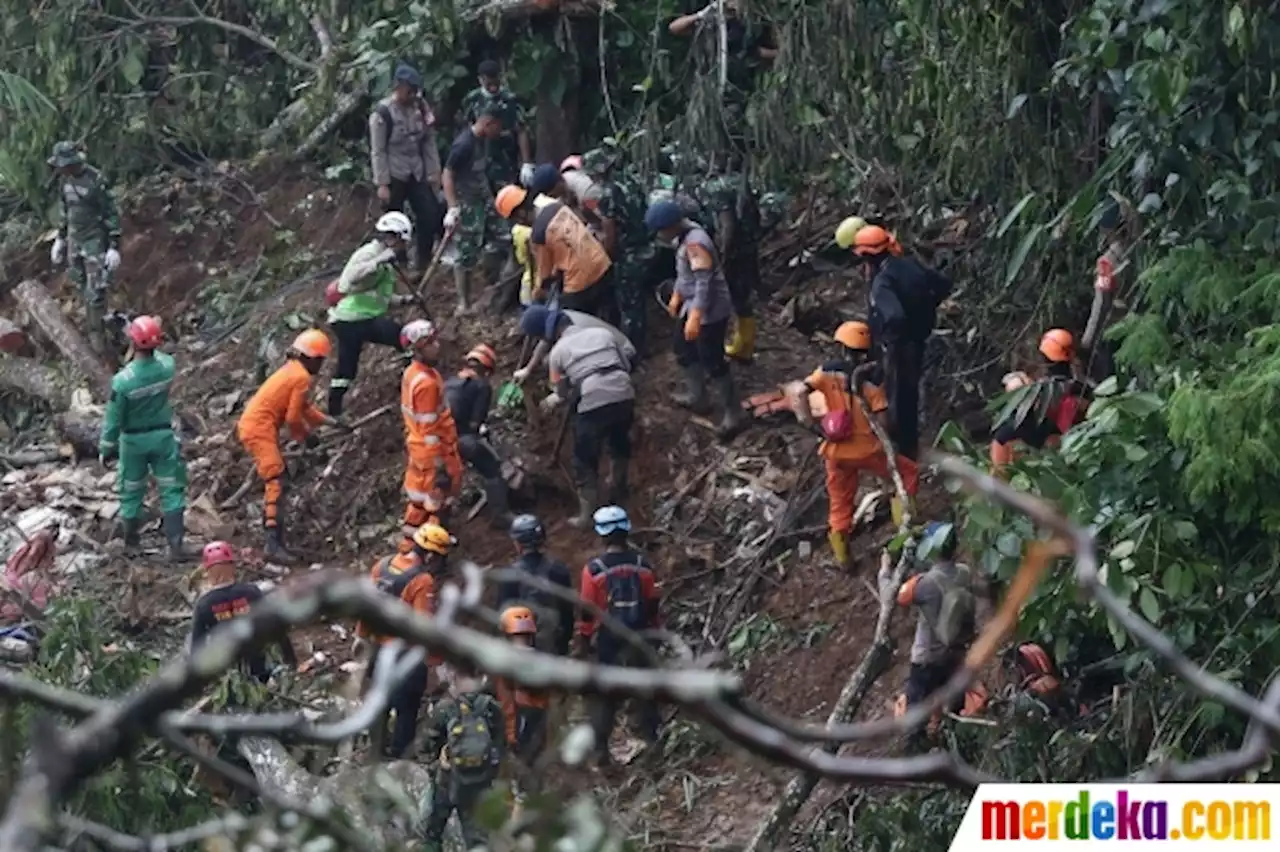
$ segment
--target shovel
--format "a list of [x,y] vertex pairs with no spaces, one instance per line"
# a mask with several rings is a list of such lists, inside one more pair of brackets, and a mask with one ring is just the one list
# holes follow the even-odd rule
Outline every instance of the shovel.
[[428,319],[432,317],[423,293],[425,286],[435,271],[456,230],[456,226],[445,230],[433,255],[415,287],[399,269],[397,271],[416,303],[422,308]]

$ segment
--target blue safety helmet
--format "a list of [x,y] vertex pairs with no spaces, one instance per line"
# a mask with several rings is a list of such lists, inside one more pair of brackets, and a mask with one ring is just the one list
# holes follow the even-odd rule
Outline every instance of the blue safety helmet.
[[644,216],[644,225],[651,234],[680,224],[686,216],[683,210],[676,202],[669,200],[660,200],[650,205]]
[[509,532],[510,537],[518,544],[528,547],[536,547],[545,543],[546,537],[545,528],[539,519],[534,515],[525,513],[517,516],[512,521]]
[[621,506],[611,505],[598,508],[593,516],[595,532],[602,537],[618,532],[629,532],[631,528],[630,520],[625,510]]
[[393,79],[396,84],[404,84],[416,89],[421,89],[423,84],[422,77],[418,70],[406,63],[400,63],[395,70]]
[[941,521],[932,521],[925,526],[918,553],[921,558],[949,559],[954,555],[957,544],[954,523]]
[[561,179],[561,175],[556,165],[545,163],[536,167],[527,189],[536,194],[544,194],[554,188]]
[[540,337],[544,335],[549,310],[545,305],[537,304],[532,304],[525,309],[520,320],[520,333],[526,336]]

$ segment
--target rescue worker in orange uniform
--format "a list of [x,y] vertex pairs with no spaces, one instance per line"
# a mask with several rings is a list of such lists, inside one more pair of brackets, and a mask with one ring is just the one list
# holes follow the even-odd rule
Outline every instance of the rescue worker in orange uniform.
[[487,422],[493,397],[490,379],[496,367],[497,355],[488,344],[480,343],[466,354],[463,369],[446,382],[446,401],[453,416],[458,436],[460,454],[464,462],[473,468],[481,477],[493,528],[506,530],[510,523],[508,484],[502,475],[502,461],[487,439],[488,429]]
[[1026,373],[1013,373],[1006,376],[1005,387],[1008,392],[1034,383],[1038,392],[1048,395],[1046,399],[1027,409],[1021,423],[1011,417],[995,425],[992,435],[991,458],[994,472],[1014,459],[1013,443],[1019,441],[1033,448],[1056,447],[1065,433],[1085,419],[1088,406],[1084,384],[1074,378],[1075,349],[1073,335],[1064,329],[1050,329],[1041,338],[1039,350],[1044,359],[1044,374],[1038,381],[1031,383]]
[[404,483],[407,501],[402,528],[404,539],[401,545],[402,552],[412,548],[411,539],[422,525],[429,522],[442,523],[449,500],[459,493],[462,480],[462,463],[456,426],[447,402],[444,379],[434,365],[440,353],[436,326],[428,320],[416,320],[403,327],[401,334],[401,346],[412,353],[413,360],[403,373],[401,385],[401,409],[405,426],[407,458]]
[[286,470],[279,442],[279,433],[282,426],[287,426],[293,440],[314,446],[317,439],[311,432],[319,425],[337,425],[336,419],[326,415],[309,400],[313,380],[331,351],[331,343],[323,331],[312,329],[303,332],[297,337],[286,354],[286,363],[264,382],[248,403],[238,422],[236,435],[253,458],[258,476],[264,483],[265,556],[270,560],[286,564],[294,562],[296,558],[283,547],[284,527],[281,511]]
[[[502,706],[506,727],[506,739],[511,753],[516,755],[528,769],[545,746],[549,697],[546,691],[529,689],[505,679],[498,679],[496,683],[497,696]],[[533,611],[526,606],[514,605],[503,609],[500,618],[501,631],[518,647],[533,650],[537,633],[537,623]]]
[[[1004,467],[1014,461],[1017,456],[1015,448],[1018,439],[1013,439],[1002,441],[997,438],[995,429],[990,445],[991,472],[993,476],[1000,476]],[[1028,374],[1022,371],[1015,371],[1006,374],[1002,380],[1003,387],[1006,394],[1010,394],[1033,383]]]
[[[447,556],[457,540],[440,525],[429,523],[421,526],[412,537],[409,551],[384,557],[376,562],[371,571],[371,580],[380,591],[398,598],[422,615],[432,616],[437,608],[437,587],[447,569]],[[392,759],[399,759],[414,739],[421,703],[427,687],[429,666],[441,664],[443,658],[432,656],[399,683],[392,695],[388,707],[396,715],[387,755]],[[355,627],[359,639],[384,645],[391,641],[391,637],[379,637],[362,622]],[[394,663],[378,655],[376,665],[386,665]]]
[[[872,343],[870,327],[865,323],[850,320],[836,330],[835,339],[842,347],[842,358],[825,364],[802,382],[792,382],[786,389],[794,412],[801,424],[810,425],[814,420],[807,395],[816,390],[823,395],[827,412],[821,422],[822,440],[818,451],[825,461],[829,507],[829,539],[836,562],[844,568],[850,567],[849,541],[856,505],[859,472],[865,471],[891,482],[892,476],[882,446],[853,396],[856,391],[882,428],[886,426],[888,402],[883,387],[883,373],[870,357]],[[918,468],[914,461],[898,453],[896,463],[908,497],[914,497],[918,487]],[[900,524],[905,508],[895,496],[892,502],[894,522]]]

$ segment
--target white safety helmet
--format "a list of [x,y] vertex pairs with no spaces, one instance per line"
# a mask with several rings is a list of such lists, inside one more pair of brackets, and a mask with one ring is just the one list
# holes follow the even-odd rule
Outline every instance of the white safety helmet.
[[411,348],[421,342],[436,338],[437,330],[435,326],[430,320],[419,319],[410,322],[401,328],[400,341],[403,348]]
[[405,214],[397,211],[392,211],[381,216],[374,227],[379,234],[394,234],[406,241],[412,239],[413,227],[411,221]]

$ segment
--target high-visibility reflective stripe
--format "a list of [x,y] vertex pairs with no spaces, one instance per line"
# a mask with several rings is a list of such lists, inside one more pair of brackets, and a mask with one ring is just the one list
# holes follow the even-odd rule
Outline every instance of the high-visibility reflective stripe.
[[145,491],[148,484],[146,479],[143,480],[127,481],[122,482],[121,487],[122,490],[131,492],[140,490]]
[[169,477],[156,477],[156,481],[158,485],[181,484],[177,478]]
[[171,377],[161,381],[128,390],[125,395],[128,399],[135,399],[155,395],[159,393],[167,391],[172,381]]
[[352,383],[351,379],[333,378],[330,383],[330,388],[342,388],[349,387]]
[[412,408],[408,406],[402,405],[401,408],[403,414],[413,422],[418,423],[431,424],[437,422],[440,416],[438,412],[418,413]]
[[429,494],[427,492],[405,489],[406,495],[410,501],[421,503],[425,503],[431,499]]

